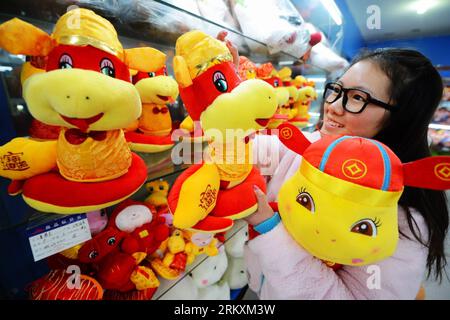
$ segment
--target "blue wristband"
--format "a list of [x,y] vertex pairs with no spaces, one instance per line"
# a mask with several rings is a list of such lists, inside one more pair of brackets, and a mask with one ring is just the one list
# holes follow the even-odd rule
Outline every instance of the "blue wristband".
[[261,234],[267,233],[268,232],[277,226],[281,220],[280,216],[277,211],[272,217],[271,217],[267,219],[255,226],[254,225],[254,230]]

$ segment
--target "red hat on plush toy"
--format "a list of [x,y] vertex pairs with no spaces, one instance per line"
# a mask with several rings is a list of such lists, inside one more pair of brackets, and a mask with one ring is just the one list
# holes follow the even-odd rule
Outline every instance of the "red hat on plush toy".
[[396,155],[388,148],[383,144],[374,140],[357,137],[344,136],[339,138],[331,137],[324,138],[310,146],[305,152],[303,156],[309,163],[321,171],[337,178],[371,188],[387,191],[398,191],[402,189],[403,185],[403,177],[402,164]]

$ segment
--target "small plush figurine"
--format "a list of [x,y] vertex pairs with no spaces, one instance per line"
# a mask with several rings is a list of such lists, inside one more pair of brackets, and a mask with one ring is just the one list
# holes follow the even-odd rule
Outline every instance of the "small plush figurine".
[[169,190],[169,184],[167,181],[163,180],[157,180],[146,183],[145,186],[146,189],[150,194],[144,201],[149,204],[153,205],[154,207],[158,209],[160,207],[167,206],[167,198]]
[[139,92],[142,103],[142,112],[141,117],[128,127],[125,136],[133,151],[153,153],[164,151],[170,149],[174,144],[171,138],[172,126],[172,120],[167,103],[173,103],[178,96],[178,85],[174,79],[167,74],[167,69],[165,65],[166,55],[158,50],[152,49],[146,58],[154,64],[149,72],[138,71],[133,77],[133,82]]
[[268,134],[272,134],[272,129],[276,129],[280,124],[288,120],[286,105],[288,105],[289,100],[292,93],[288,88],[283,86],[283,83],[273,65],[269,62],[262,65],[256,68],[256,73],[258,78],[265,81],[273,86],[275,90],[277,97],[277,109],[275,113],[270,120],[266,126],[268,130],[264,131]]
[[289,122],[290,123],[298,127],[303,127],[307,126],[309,121],[310,117],[309,113],[308,113],[311,102],[317,98],[317,94],[314,88],[310,86],[304,86],[298,90],[298,97],[291,108],[291,112]]
[[444,156],[430,157],[403,164],[399,159],[388,147],[377,141],[360,137],[344,136],[329,136],[311,144],[295,126],[285,123],[280,126],[280,140],[289,148],[303,157],[300,167],[296,173],[284,183],[279,192],[278,206],[283,224],[295,241],[316,257],[332,264],[337,264],[357,266],[370,264],[386,258],[394,253],[399,236],[397,219],[398,201],[405,186],[444,190],[450,188],[450,157]]
[[[265,127],[276,110],[277,102],[273,87],[258,78],[241,82],[232,63],[232,55],[224,43],[199,31],[191,31],[179,37],[176,43],[176,55],[174,59],[175,78],[179,84],[181,97],[192,119],[200,121],[205,134],[214,138],[209,147],[209,154],[211,161],[191,166],[178,177],[169,193],[169,206],[174,218],[173,224],[176,228],[215,233],[227,230],[232,226],[233,220],[247,216],[257,210],[257,203],[253,188],[255,184],[265,191],[265,182],[250,160],[251,146],[246,137],[252,133]],[[226,130],[234,130],[242,134],[231,139],[226,139]]]
[[[12,53],[46,57],[45,71],[28,77],[23,84],[23,95],[32,116],[43,123],[62,127],[57,141],[39,142],[19,137],[0,147],[0,176],[15,180],[8,192],[16,194],[21,191],[24,199],[30,206],[41,211],[69,214],[86,212],[108,207],[121,201],[137,191],[145,181],[147,173],[144,161],[131,152],[124,136],[122,129],[137,119],[141,113],[141,102],[138,90],[131,84],[129,70],[150,71],[154,64],[146,59],[150,48],[123,49],[114,28],[110,22],[87,9],[74,9],[59,17],[51,36],[32,25],[15,18],[0,25],[0,47]],[[77,27],[73,27],[73,21],[77,22]]]

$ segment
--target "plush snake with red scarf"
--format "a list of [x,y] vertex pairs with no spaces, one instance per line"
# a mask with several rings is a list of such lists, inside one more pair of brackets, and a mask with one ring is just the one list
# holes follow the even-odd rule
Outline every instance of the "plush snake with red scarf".
[[[177,40],[174,61],[175,76],[180,88],[180,95],[192,119],[200,122],[205,133],[212,141],[209,146],[210,161],[194,165],[178,177],[169,194],[168,201],[170,209],[174,216],[173,223],[176,228],[214,233],[221,232],[232,227],[234,219],[246,217],[257,209],[257,202],[252,185],[258,185],[264,192],[266,187],[263,179],[250,160],[251,146],[247,139],[250,134],[265,127],[276,111],[277,99],[273,87],[262,80],[254,79],[241,82],[233,64],[231,54],[224,43],[199,31],[192,31],[183,35]],[[233,130],[234,137],[230,139],[226,138],[226,130]]]

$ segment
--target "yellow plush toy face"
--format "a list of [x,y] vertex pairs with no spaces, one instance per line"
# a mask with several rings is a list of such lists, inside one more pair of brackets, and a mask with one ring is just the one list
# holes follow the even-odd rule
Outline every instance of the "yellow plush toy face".
[[316,94],[314,88],[309,86],[305,86],[307,87],[300,88],[298,91],[298,95],[297,100],[303,102],[307,102],[311,101],[315,98]]
[[89,130],[111,130],[125,127],[140,116],[141,110],[141,102],[138,92],[131,83],[106,76],[98,72],[80,69],[60,69],[44,73],[34,75],[25,81],[23,91],[25,99],[29,105],[33,117],[47,124],[63,126],[69,128],[77,128],[76,126],[64,120],[62,116],[69,118],[84,119],[99,118],[89,125]]
[[[277,96],[274,89],[270,84],[258,79],[248,80],[243,82],[232,91],[230,93],[222,94],[216,98],[212,104],[201,114],[200,120],[205,133],[208,134],[207,130],[215,131],[219,131],[224,138],[226,135],[226,129],[240,129],[246,131],[258,130],[263,128],[276,111],[277,105]],[[258,123],[259,119],[268,119],[265,125]]]
[[155,76],[157,77],[143,79],[136,83],[136,87],[139,92],[142,102],[145,103],[166,104],[168,102],[168,98],[175,99],[177,98],[179,93],[178,86],[177,82],[171,77],[165,76]]
[[393,254],[396,248],[398,237],[397,202],[402,192],[387,192],[361,186],[333,177],[322,172],[303,160],[300,169],[281,187],[279,195],[279,210],[284,225],[293,238],[303,247],[317,258],[328,261],[346,265],[365,265],[379,261]]

